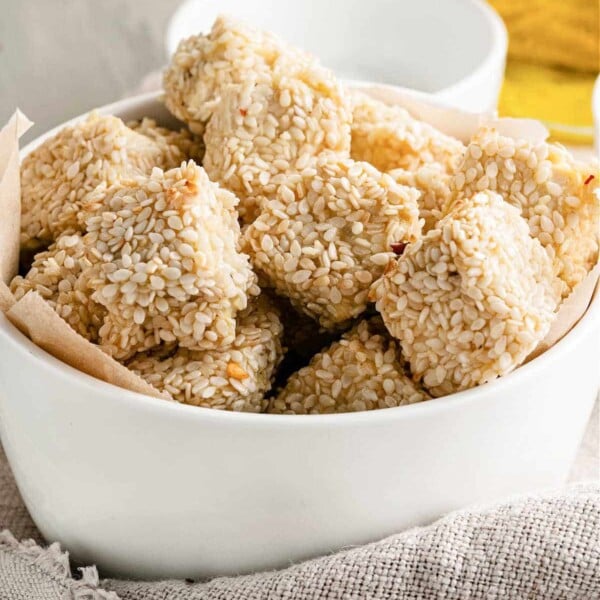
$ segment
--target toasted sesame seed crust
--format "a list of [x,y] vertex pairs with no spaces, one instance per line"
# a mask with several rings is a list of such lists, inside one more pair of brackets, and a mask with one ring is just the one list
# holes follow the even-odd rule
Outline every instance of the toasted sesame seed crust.
[[387,105],[355,90],[351,95],[353,117],[351,135],[351,155],[354,159],[369,162],[382,171],[388,171],[399,168],[409,171],[414,171],[426,164],[439,163],[447,173],[452,172],[464,151],[464,145],[459,141],[440,132],[430,125],[414,118],[403,107]]
[[94,290],[93,299],[107,308],[107,315],[100,331],[100,345],[114,357],[122,359],[165,342],[177,342],[180,346],[198,350],[214,348],[232,342],[235,336],[235,314],[246,307],[248,295],[256,295],[258,291],[248,257],[238,251],[240,231],[235,212],[237,201],[234,195],[211,182],[202,168],[191,161],[166,172],[155,167],[150,176],[138,175],[106,189],[100,186],[87,197],[84,207],[87,232],[83,241],[96,261],[89,275],[89,286]]
[[11,283],[11,290],[18,302],[30,290],[38,292],[73,329],[90,341],[96,342],[106,312],[103,306],[92,301],[87,283],[87,273],[92,263],[86,255],[85,247],[81,234],[65,235],[61,237],[46,250],[37,254],[29,271],[25,277],[16,276]]
[[201,164],[204,156],[204,143],[201,137],[192,133],[187,128],[181,128],[175,131],[158,125],[155,120],[148,118],[144,118],[140,120],[127,123],[128,127],[141,134],[153,140],[160,148],[162,152],[162,156],[159,162],[155,165],[165,170],[180,166],[183,161],[194,160],[197,164]]
[[207,125],[205,134],[206,154],[204,165],[210,177],[235,193],[240,199],[240,216],[246,222],[253,222],[259,211],[257,196],[273,196],[279,184],[286,182],[287,174],[303,171],[320,152],[327,150],[348,154],[350,150],[350,107],[334,77],[329,71],[317,67],[289,75],[288,69],[274,72],[267,82],[261,83],[252,78],[239,85],[224,88],[220,102]]
[[434,227],[447,211],[452,199],[451,184],[452,176],[446,172],[444,166],[438,163],[431,163],[422,166],[413,171],[409,171],[402,169],[395,169],[389,172],[390,176],[397,182],[403,185],[416,188],[420,193],[418,200],[419,216],[423,223],[423,234]]
[[590,174],[600,175],[597,164],[587,165],[576,162],[561,145],[544,143],[535,145],[525,140],[516,140],[502,136],[496,130],[487,128],[481,130],[472,140],[453,179],[453,185],[456,198],[467,197],[483,189],[492,190],[502,195],[506,201],[518,208],[528,223],[531,234],[539,240],[554,262],[558,275],[566,283],[562,294],[566,296],[597,262],[600,232],[600,200],[598,196],[599,180],[598,176],[586,185],[585,181]]
[[219,17],[215,22],[209,34],[193,36],[181,41],[168,66],[164,73],[163,82],[165,104],[175,116],[186,123],[194,133],[203,134],[205,125],[219,101],[221,88],[229,84],[237,84],[244,80],[249,72],[268,78],[272,63],[280,54],[283,43],[273,35],[245,26],[227,17]]
[[538,240],[531,237],[526,223],[517,210],[493,192],[483,192],[457,203],[453,210],[419,241],[408,246],[403,254],[374,286],[378,309],[391,335],[400,341],[413,375],[435,397],[474,387],[505,374],[517,367],[545,336],[554,317],[560,294],[551,261]]
[[405,372],[399,346],[385,331],[378,317],[362,321],[338,341],[314,356],[309,365],[301,369],[290,377],[284,389],[271,401],[268,409],[269,413],[303,414],[339,413],[387,408],[414,403],[428,399],[429,395],[410,379]]
[[270,390],[275,371],[283,355],[281,344],[282,327],[277,310],[264,294],[259,299],[251,301],[247,309],[238,314],[235,338],[229,346],[212,350],[196,351],[184,348],[174,349],[165,356],[162,350],[136,356],[128,363],[128,367],[162,392],[167,391],[179,402],[212,408],[236,411],[259,412],[265,410],[267,403],[263,396]]
[[168,163],[176,149],[164,141],[160,143],[127,127],[121,120],[113,116],[101,116],[92,112],[86,120],[71,127],[67,127],[32,151],[23,161],[21,168],[22,217],[21,228],[21,246],[37,248],[48,245],[62,234],[83,231],[82,224],[78,216],[84,196],[100,184],[116,184],[122,177],[132,173],[142,172],[149,173],[154,166],[176,166]]
[[275,71],[301,80],[314,89],[333,80],[331,73],[319,66],[316,58],[286,43],[272,33],[261,31],[227,17],[218,17],[208,35],[193,36],[181,42],[164,74],[165,103],[172,113],[187,124],[195,133],[203,134],[205,126],[219,103],[223,88],[230,84],[240,84],[252,77],[258,83],[269,83]]
[[326,328],[358,316],[366,307],[370,284],[379,277],[392,254],[391,244],[400,241],[413,241],[419,236],[420,230],[415,190],[398,185],[389,175],[383,174],[367,163],[358,162],[330,153],[322,153],[314,165],[279,185],[275,198],[263,201],[261,214],[245,232],[246,247],[254,266],[278,293],[289,298],[295,307],[316,319]]

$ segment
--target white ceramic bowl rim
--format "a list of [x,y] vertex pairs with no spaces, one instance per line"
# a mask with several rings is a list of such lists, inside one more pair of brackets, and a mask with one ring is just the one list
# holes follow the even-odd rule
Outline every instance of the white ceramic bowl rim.
[[[391,410],[397,418],[400,414],[407,418],[420,415],[423,411],[456,409],[466,403],[477,401],[489,391],[500,392],[503,387],[507,389],[524,377],[533,376],[558,355],[567,353],[580,337],[600,319],[600,290],[598,286],[585,314],[569,333],[551,348],[538,357],[508,374],[493,381],[471,389],[416,404],[369,411],[315,415],[279,415],[248,413],[218,410],[159,399],[122,388],[95,378],[64,363],[33,343],[2,315],[5,323],[0,322],[0,339],[5,339],[7,344],[14,343],[27,358],[36,361],[40,370],[47,368],[59,376],[76,380],[82,385],[91,388],[98,386],[107,386],[117,393],[123,402],[136,403],[141,408],[157,411],[179,411],[190,418],[241,419],[256,424],[277,419],[279,423],[294,426],[314,425],[321,423],[325,426],[354,421],[358,422],[389,418]],[[105,114],[121,114],[135,105],[153,101],[161,96],[158,92],[150,92],[102,106],[98,110]],[[20,150],[21,159],[38,145],[67,125],[85,118],[85,113],[57,126],[39,136]],[[423,93],[394,86],[434,105],[444,106],[443,102]]]

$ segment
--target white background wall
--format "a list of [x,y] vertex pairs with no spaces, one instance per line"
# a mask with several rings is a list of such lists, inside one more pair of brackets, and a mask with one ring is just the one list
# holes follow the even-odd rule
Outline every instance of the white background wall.
[[166,59],[162,35],[168,19],[180,0],[0,0],[0,123],[4,123],[18,105],[37,125],[25,138],[30,139],[50,127],[99,105],[118,99],[136,87],[145,74],[162,66]]

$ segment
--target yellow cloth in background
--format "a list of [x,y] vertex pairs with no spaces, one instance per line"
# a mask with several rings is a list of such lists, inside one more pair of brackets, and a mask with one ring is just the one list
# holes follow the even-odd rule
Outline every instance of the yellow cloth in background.
[[491,4],[502,16],[509,32],[509,58],[499,104],[500,115],[520,117],[533,117],[544,121],[550,129],[554,138],[573,143],[591,143],[593,134],[591,99],[594,82],[600,68],[600,2],[596,0],[490,0]]
[[490,0],[491,4],[499,13],[505,22],[510,34],[509,57],[526,61],[547,64],[583,71],[598,72],[600,68],[599,34],[600,30],[600,2],[596,0]]

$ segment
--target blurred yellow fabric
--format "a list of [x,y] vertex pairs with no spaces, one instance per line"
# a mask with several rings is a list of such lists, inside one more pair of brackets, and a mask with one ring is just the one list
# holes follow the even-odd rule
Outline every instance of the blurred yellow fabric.
[[573,143],[591,143],[593,132],[591,98],[594,81],[600,69],[600,0],[490,0],[491,4],[503,18],[509,32],[509,55],[503,88],[500,97],[499,110],[501,115],[521,117],[533,117],[543,120],[549,127],[555,139]]

